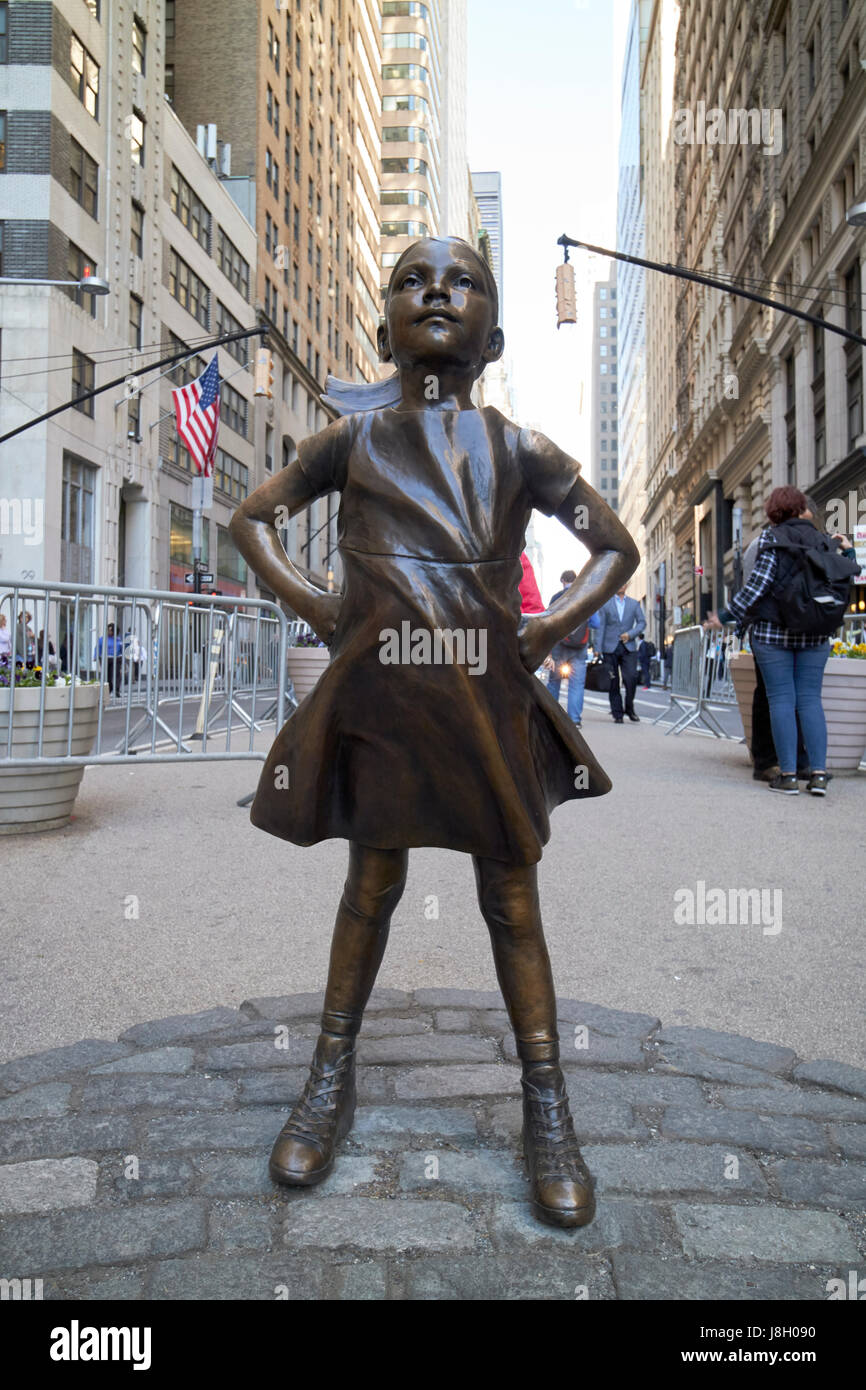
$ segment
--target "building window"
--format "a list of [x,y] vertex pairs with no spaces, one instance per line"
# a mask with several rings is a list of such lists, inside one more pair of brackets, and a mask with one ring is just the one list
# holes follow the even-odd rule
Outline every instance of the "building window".
[[7,0],[0,4],[0,63],[4,63],[8,62],[8,6]]
[[96,468],[84,460],[64,451],[63,460],[61,533],[61,582],[92,583],[93,571],[94,500]]
[[384,96],[382,100],[382,112],[420,111],[424,115],[429,114],[429,105],[426,98],[413,94],[396,95]]
[[70,36],[70,55],[69,82],[73,90],[87,110],[95,119],[99,119],[99,66],[73,32]]
[[[217,300],[216,311],[216,332],[218,336],[242,331],[242,325],[219,300]],[[248,348],[246,340],[240,339],[223,345],[224,349],[240,363],[245,365],[247,358]]]
[[170,202],[172,210],[206,251],[210,252],[210,238],[211,216],[208,210],[193,191],[190,185],[173,164],[170,179]]
[[[846,369],[847,442],[849,451],[854,448],[863,431],[863,381],[862,350],[859,344],[848,341],[845,345]],[[862,287],[860,262],[857,258],[845,276],[846,328],[857,334],[862,334]]]
[[130,144],[130,153],[132,162],[143,167],[145,162],[145,120],[138,111],[133,110],[130,120],[129,134]]
[[132,69],[133,73],[144,75],[146,71],[146,33],[144,27],[136,18],[133,22],[132,41]]
[[793,352],[784,358],[785,391],[786,397],[786,463],[787,483],[793,487],[796,483],[796,402],[795,359]]
[[97,207],[98,199],[98,165],[74,138],[70,138],[70,162],[69,191],[72,197],[95,219],[98,215]]
[[131,205],[131,217],[130,248],[133,254],[141,259],[143,251],[144,208],[134,200]]
[[[81,281],[85,276],[85,270],[92,275],[97,275],[97,264],[78,247],[70,241],[68,248],[67,261],[67,275],[70,280]],[[70,285],[65,291],[74,302],[81,305],[92,317],[96,318],[96,296],[82,291]]]
[[220,270],[241,294],[248,303],[249,299],[249,265],[220,227],[217,239],[217,259]]
[[[245,465],[221,449],[217,449],[215,461],[214,486],[234,499],[243,500],[249,493],[249,470]],[[219,565],[219,571],[227,577],[232,577]]]
[[382,174],[393,173],[408,173],[417,174],[428,177],[428,167],[425,161],[411,156],[403,157],[389,157],[381,159]]
[[405,32],[387,33],[382,35],[383,48],[399,48],[403,49],[414,48],[426,51],[428,47],[427,39],[417,32]]
[[[76,397],[85,392],[93,390],[95,386],[95,361],[73,347],[72,382],[72,396]],[[94,413],[94,400],[90,399],[76,404],[73,408],[93,419]]]
[[427,207],[429,203],[428,195],[420,190],[406,189],[408,190],[386,190],[381,193],[380,200],[383,205],[414,205]]
[[234,430],[244,438],[248,436],[248,403],[246,399],[230,386],[223,382],[221,389],[221,404],[220,417],[222,422]]
[[394,222],[383,222],[380,229],[381,235],[386,237],[401,236],[425,237],[429,235],[429,230],[427,224],[419,221],[396,221]]
[[175,38],[175,0],[165,0],[165,36],[167,40]]
[[[193,533],[193,515],[190,510],[171,501],[170,506],[170,562],[187,568],[192,565],[193,557],[192,537]],[[203,565],[208,563],[209,547],[209,528],[205,523],[202,527],[202,544],[201,557]]]
[[217,578],[242,585],[246,584],[247,574],[247,567],[246,563],[238,551],[227,528],[218,525],[217,530]]
[[130,343],[139,350],[142,346],[143,300],[131,293],[130,298],[129,325],[130,329]]
[[174,104],[175,90],[175,69],[173,64],[166,64],[164,68],[164,93],[171,103]]
[[407,126],[385,126],[382,131],[382,137],[385,142],[417,143],[424,144],[429,144],[427,132],[423,127]]
[[[184,361],[179,362],[176,366],[168,371],[167,376],[178,386],[186,385],[200,377],[206,369],[207,364],[204,359],[198,356],[193,356]],[[189,352],[188,345],[174,333],[169,331],[167,335],[172,353]]]
[[169,290],[173,297],[207,329],[209,322],[209,305],[208,300],[209,292],[206,286],[176,252],[173,248],[169,248]]
[[128,438],[137,443],[141,443],[140,420],[140,407],[141,399],[139,391],[128,399],[127,408],[127,420]]
[[400,63],[398,64],[385,64],[382,68],[382,79],[388,81],[409,79],[427,83],[429,79],[428,69],[420,64],[410,63]]
[[6,111],[0,111],[0,173],[6,172],[6,127],[7,115]]
[[429,23],[429,13],[426,5],[417,0],[385,0],[382,6],[382,12],[384,17],[401,16],[413,16],[420,17]]

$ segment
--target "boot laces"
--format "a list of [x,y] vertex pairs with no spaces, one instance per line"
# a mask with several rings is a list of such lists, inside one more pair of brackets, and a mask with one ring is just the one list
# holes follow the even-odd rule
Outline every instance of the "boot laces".
[[527,1095],[527,1114],[529,1133],[540,1177],[577,1179],[584,1183],[590,1181],[574,1131],[567,1095]]
[[338,1117],[339,1101],[345,1093],[350,1076],[354,1052],[340,1059],[335,1066],[319,1066],[314,1061],[302,1094],[281,1131],[281,1135],[314,1142],[329,1139]]

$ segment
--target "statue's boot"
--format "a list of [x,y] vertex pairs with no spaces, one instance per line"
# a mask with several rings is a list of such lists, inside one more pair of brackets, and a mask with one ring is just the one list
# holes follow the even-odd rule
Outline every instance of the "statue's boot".
[[590,1222],[595,1214],[594,1185],[577,1143],[563,1076],[559,1066],[554,1064],[524,1066],[523,1145],[531,1186],[531,1204],[535,1217],[546,1224],[568,1228],[584,1226]]
[[322,1033],[317,1044],[309,1076],[301,1096],[274,1144],[269,1163],[270,1176],[275,1182],[295,1186],[311,1186],[324,1180],[333,1168],[337,1145],[351,1129],[356,1101],[354,1038],[331,1037]]

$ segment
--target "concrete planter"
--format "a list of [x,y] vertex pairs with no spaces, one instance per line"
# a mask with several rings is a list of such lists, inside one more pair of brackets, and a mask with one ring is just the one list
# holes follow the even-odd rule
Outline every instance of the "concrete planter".
[[[822,689],[822,702],[826,717],[828,734],[827,770],[835,773],[856,772],[866,750],[866,660],[830,657],[826,665]],[[754,656],[742,653],[731,661],[734,686],[747,744],[751,744],[752,716],[752,699],[755,686]]]
[[[22,833],[60,828],[68,824],[84,771],[83,766],[3,769],[3,761],[7,755],[10,697],[14,696],[12,757],[37,756],[41,688],[0,689],[0,835]],[[73,728],[71,750],[68,746],[68,715],[73,686],[57,685],[45,689],[42,755],[48,757],[81,756],[89,753],[95,740],[100,699],[107,699],[108,685],[80,685],[74,688]]]
[[330,659],[330,651],[324,647],[288,647],[287,652],[288,671],[294,686],[295,693],[299,702],[312,691]]

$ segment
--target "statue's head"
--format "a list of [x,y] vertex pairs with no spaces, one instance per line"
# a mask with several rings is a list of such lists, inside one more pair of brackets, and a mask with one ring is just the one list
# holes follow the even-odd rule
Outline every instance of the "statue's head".
[[393,268],[386,295],[385,322],[378,331],[378,346],[382,361],[393,361],[399,369],[421,367],[463,369],[478,378],[488,363],[498,360],[504,349],[504,336],[498,324],[498,290],[489,264],[469,243],[455,237],[426,238],[412,244],[402,254]]

